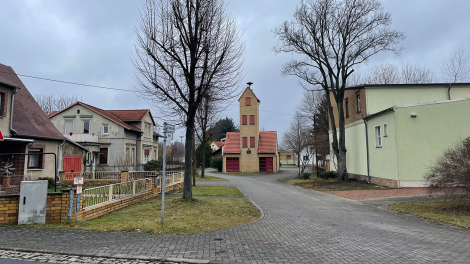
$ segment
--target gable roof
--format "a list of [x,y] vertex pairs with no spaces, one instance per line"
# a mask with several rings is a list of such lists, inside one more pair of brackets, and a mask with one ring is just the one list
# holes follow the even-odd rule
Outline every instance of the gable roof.
[[[137,122],[142,121],[147,113],[150,113],[151,116],[150,110],[146,109],[139,109],[137,110],[107,110],[107,112],[108,112],[125,122]],[[153,122],[153,117],[152,120]]]
[[214,143],[217,147],[219,150],[223,145],[224,147],[224,142],[216,141],[212,141],[212,143]]
[[233,153],[237,154],[240,153],[240,132],[227,132],[226,135],[224,149],[224,154],[227,153]]
[[276,149],[277,143],[277,132],[275,131],[269,131],[267,132],[259,132],[259,138],[258,153],[276,153],[277,151],[277,147]]
[[[125,128],[126,129],[134,131],[141,132],[141,129],[130,124],[125,123],[125,122],[118,117],[111,113],[113,111],[117,111],[115,110],[107,111],[84,103],[82,102],[77,102],[59,111],[53,112],[48,115],[49,119],[73,107],[74,106],[79,105],[84,107],[92,111]],[[139,114],[141,110],[124,110],[128,112],[137,111],[138,111]],[[146,110],[144,111],[148,111],[150,110]],[[131,116],[133,115],[128,115]]]
[[252,93],[257,100],[257,102],[261,102],[260,101],[254,93],[252,89],[249,87],[247,87],[244,92],[243,92],[238,100],[239,102],[243,96],[247,91],[248,90]]
[[17,92],[14,97],[14,102],[12,128],[18,133],[13,136],[21,137],[31,137],[62,140],[65,138],[56,128],[48,118],[31,94],[11,67],[0,63],[0,75],[2,82],[19,87]]

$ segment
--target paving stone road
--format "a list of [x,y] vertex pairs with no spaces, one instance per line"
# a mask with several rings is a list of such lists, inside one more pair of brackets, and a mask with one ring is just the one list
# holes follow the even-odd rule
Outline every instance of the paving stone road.
[[[296,175],[296,169],[283,169],[282,173],[251,176],[222,176],[218,174],[209,174],[229,179],[231,182],[218,182],[223,184],[236,186],[263,211],[261,220],[241,226],[193,235],[166,236],[135,233],[93,232],[76,230],[38,229],[14,226],[0,227],[0,248],[7,249],[18,248],[38,251],[59,252],[75,254],[88,254],[96,256],[120,256],[125,255],[161,258],[179,258],[212,260],[212,263],[233,263],[237,262],[250,263],[470,263],[470,230],[427,222],[419,218],[402,214],[389,214],[374,206],[296,187],[278,182],[277,179]],[[217,182],[199,182],[199,184],[217,185]]]

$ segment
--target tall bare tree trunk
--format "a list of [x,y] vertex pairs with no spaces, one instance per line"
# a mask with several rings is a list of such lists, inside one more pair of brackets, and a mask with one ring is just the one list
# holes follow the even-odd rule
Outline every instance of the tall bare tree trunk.
[[183,199],[188,200],[192,200],[192,194],[191,175],[193,162],[194,142],[194,115],[188,114],[186,125],[186,131],[185,154],[185,169],[184,180],[183,195]]

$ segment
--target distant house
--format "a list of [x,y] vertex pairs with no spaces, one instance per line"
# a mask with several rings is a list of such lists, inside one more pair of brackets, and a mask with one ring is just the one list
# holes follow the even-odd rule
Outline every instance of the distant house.
[[279,169],[279,157],[276,131],[259,132],[259,105],[260,101],[248,86],[239,99],[240,117],[240,132],[226,132],[225,143],[223,150],[223,172],[277,172]]
[[49,118],[56,128],[60,131],[61,135],[75,141],[79,144],[88,148],[90,151],[87,156],[86,163],[86,171],[97,171],[104,170],[109,171],[122,169],[126,167],[132,170],[143,170],[143,164],[153,159],[158,160],[158,142],[159,134],[155,133],[153,129],[155,125],[151,112],[147,109],[137,110],[105,110],[80,102],[76,102],[68,107],[56,112],[49,114]]
[[211,148],[213,152],[212,153],[212,157],[222,157],[223,149],[225,143],[220,141],[212,141],[211,144]]
[[[15,153],[25,153],[30,155],[4,155],[0,156],[0,165],[8,163],[13,165],[13,176],[20,181],[26,177],[34,178],[41,177],[52,177],[68,166],[75,166],[74,168],[79,170],[83,168],[83,162],[88,150],[84,147],[65,137],[59,132],[49,120],[28,90],[11,67],[0,64],[0,130],[5,138],[4,141],[0,141],[0,154]],[[4,186],[2,181],[13,181],[13,179],[8,179],[7,175],[0,172],[0,182]],[[68,163],[69,160],[74,160],[74,163]]]
[[[449,146],[470,136],[470,123],[468,119],[470,115],[470,83],[436,83],[432,84],[401,84],[379,85],[363,85],[346,88],[343,105],[345,118],[346,156],[347,168],[351,178],[368,179],[373,183],[394,187],[421,187],[426,186],[423,176],[439,155]],[[332,99],[333,112],[337,114],[337,106]],[[338,119],[335,115],[335,122],[338,126]],[[332,130],[330,125],[330,143]],[[330,167],[335,170],[335,165]]]
[[279,151],[280,163],[284,165],[288,164],[297,165],[298,161],[297,156],[294,152],[285,151],[281,151],[280,153]]

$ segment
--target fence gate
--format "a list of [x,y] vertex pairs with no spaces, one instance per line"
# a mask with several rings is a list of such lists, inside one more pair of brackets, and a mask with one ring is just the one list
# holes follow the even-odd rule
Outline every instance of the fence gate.
[[81,163],[82,157],[78,156],[65,156],[64,159],[63,170],[67,172],[72,172],[73,169],[73,172],[81,172]]

